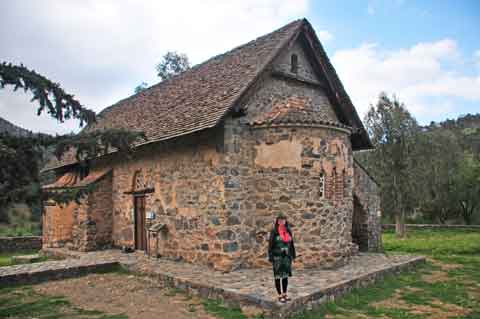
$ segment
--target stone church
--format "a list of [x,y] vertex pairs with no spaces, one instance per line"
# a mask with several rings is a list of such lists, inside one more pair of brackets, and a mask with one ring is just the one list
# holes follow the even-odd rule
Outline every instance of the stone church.
[[97,123],[86,129],[123,128],[145,132],[148,140],[137,143],[133,158],[114,152],[91,160],[88,169],[80,169],[73,153],[66,153],[60,161],[52,158],[43,171],[55,171],[56,181],[43,187],[55,191],[92,186],[94,190],[79,203],[60,205],[47,200],[43,217],[43,245],[82,251],[127,247],[142,251],[154,258],[168,258],[207,265],[224,272],[247,267],[270,267],[266,254],[269,233],[278,212],[286,214],[292,227],[298,257],[295,268],[317,267],[324,268],[340,266],[359,251],[381,251],[380,230],[380,205],[376,183],[353,157],[355,151],[373,148],[368,135],[352,103],[310,23],[303,18],[211,59],[184,72],[106,108],[98,116]]

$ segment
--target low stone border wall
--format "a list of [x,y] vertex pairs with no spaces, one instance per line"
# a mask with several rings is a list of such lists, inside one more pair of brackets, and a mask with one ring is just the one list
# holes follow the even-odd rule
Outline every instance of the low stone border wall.
[[426,260],[425,257],[417,257],[409,261],[378,271],[373,271],[367,274],[347,280],[339,284],[335,284],[323,290],[302,298],[295,299],[289,304],[287,304],[287,309],[278,306],[272,313],[272,318],[288,318],[293,315],[300,313],[305,310],[312,310],[324,303],[329,301],[333,301],[347,294],[352,290],[358,288],[362,288],[370,286],[382,280],[386,277],[399,274],[405,271],[409,271],[422,264],[425,264]]
[[17,266],[0,267],[0,287],[22,284],[33,284],[53,280],[57,280],[75,277],[77,277],[91,273],[96,272],[108,271],[119,266],[119,262],[103,261],[99,261],[90,263],[86,263],[79,260],[63,260],[61,261],[50,261],[39,263],[16,265]]
[[[406,228],[419,229],[476,229],[480,230],[480,225],[453,225],[431,224],[405,224]],[[383,230],[388,230],[395,229],[395,224],[383,224],[382,227]]]
[[0,253],[20,251],[23,250],[40,250],[42,247],[42,236],[23,236],[21,237],[0,237]]

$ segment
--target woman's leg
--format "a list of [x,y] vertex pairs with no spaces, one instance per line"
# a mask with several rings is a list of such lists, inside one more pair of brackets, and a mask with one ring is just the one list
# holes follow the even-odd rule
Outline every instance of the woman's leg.
[[282,279],[283,293],[286,294],[287,292],[288,281],[288,277],[286,277]]
[[275,278],[275,286],[279,296],[280,295],[282,294],[280,285],[281,283],[280,284],[280,280],[279,278]]

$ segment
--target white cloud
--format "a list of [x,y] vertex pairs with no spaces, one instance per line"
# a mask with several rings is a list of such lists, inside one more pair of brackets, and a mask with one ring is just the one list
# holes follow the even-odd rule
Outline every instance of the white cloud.
[[317,32],[318,38],[319,38],[321,42],[327,42],[333,39],[334,37],[329,31],[325,30],[321,30]]
[[[271,31],[293,20],[306,16],[309,0],[215,0],[197,1],[193,0],[159,1],[110,0],[60,1],[0,1],[0,50],[3,59],[28,66],[58,82],[68,91],[76,95],[83,104],[97,111],[133,93],[134,87],[143,81],[154,84],[157,80],[154,68],[166,51],[176,50],[187,54],[194,65]],[[36,128],[46,131],[68,131],[75,126],[59,125],[49,119],[36,117],[33,111],[34,106],[20,92],[10,94],[3,89],[0,93],[0,114],[10,120],[29,128]],[[324,41],[333,38],[328,32],[322,31]]]
[[375,103],[380,91],[385,91],[390,94],[395,93],[416,116],[437,116],[452,110],[454,106],[452,99],[459,98],[469,101],[480,101],[480,74],[473,76],[466,75],[459,71],[462,67],[462,58],[455,41],[450,38],[434,42],[419,43],[411,47],[390,51],[382,49],[378,44],[363,44],[356,48],[336,51],[332,58],[332,62],[354,103],[361,114],[365,114],[370,103]]

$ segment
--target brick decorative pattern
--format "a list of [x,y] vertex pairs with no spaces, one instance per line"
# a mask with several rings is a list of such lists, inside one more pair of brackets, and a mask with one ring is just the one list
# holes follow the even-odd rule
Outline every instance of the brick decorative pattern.
[[38,250],[42,248],[42,236],[20,236],[18,237],[0,237],[0,253],[17,252],[23,250]]

